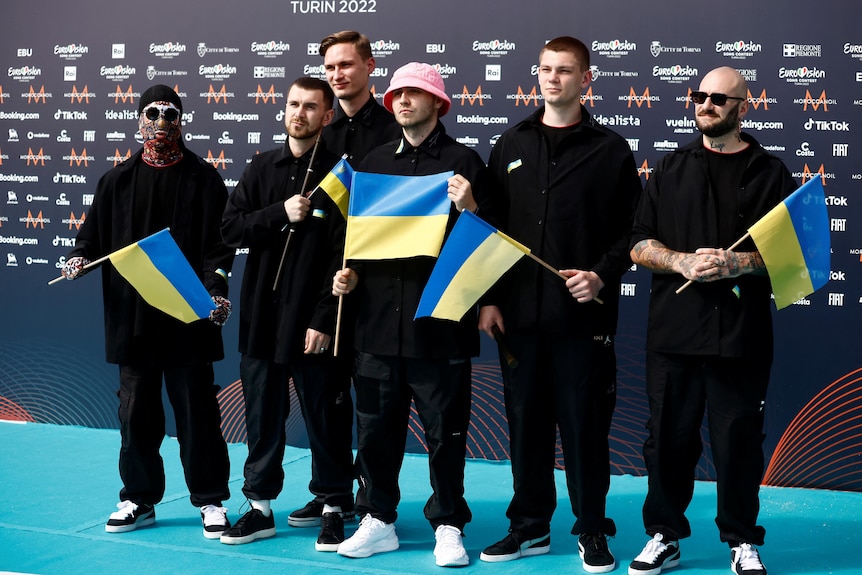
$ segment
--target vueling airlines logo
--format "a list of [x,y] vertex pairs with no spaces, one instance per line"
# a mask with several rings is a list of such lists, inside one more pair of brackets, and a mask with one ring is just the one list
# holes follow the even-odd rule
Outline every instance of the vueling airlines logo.
[[32,84],[29,88],[29,91],[27,95],[27,103],[38,102],[41,100],[43,104],[47,103],[45,90],[43,85],[38,92],[34,90]]
[[26,220],[25,229],[30,228],[32,226],[34,229],[38,227],[43,230],[44,228],[45,219],[41,210],[39,211],[37,216],[33,216],[32,212],[28,209]]
[[28,147],[28,152],[26,156],[26,165],[40,165],[45,166],[45,160],[51,158],[44,154],[43,148],[40,148],[38,153],[34,153],[32,149]]
[[86,212],[82,212],[81,216],[77,218],[73,211],[71,211],[69,219],[69,231],[74,226],[76,230],[80,229],[81,225],[83,224],[86,219]]
[[224,151],[222,150],[217,157],[213,155],[210,149],[205,160],[218,169],[220,165],[222,170],[227,170],[227,161],[224,154]]
[[123,92],[119,84],[117,84],[115,92],[113,94],[115,104],[121,101],[124,103],[134,103],[134,94],[133,89],[131,83],[126,91],[127,92]]
[[210,83],[208,92],[206,92],[207,98],[207,103],[211,103],[213,100],[217,103],[227,103],[227,94],[226,87],[224,83],[219,91],[214,90],[212,85]]
[[633,87],[630,87],[629,95],[625,96],[620,96],[620,99],[628,102],[627,107],[631,108],[633,102],[640,109],[645,102],[648,109],[651,109],[651,103],[660,101],[660,96],[651,96],[649,87],[645,88],[644,92],[640,96],[636,93]]
[[262,100],[264,104],[269,103],[276,104],[276,94],[272,83],[268,91],[264,91],[260,85],[257,86],[257,90],[255,94],[255,104],[257,104]]
[[74,103],[77,99],[77,103],[82,103],[82,101],[88,104],[90,103],[90,93],[86,84],[81,92],[78,91],[76,86],[73,86],[70,96],[70,102]]

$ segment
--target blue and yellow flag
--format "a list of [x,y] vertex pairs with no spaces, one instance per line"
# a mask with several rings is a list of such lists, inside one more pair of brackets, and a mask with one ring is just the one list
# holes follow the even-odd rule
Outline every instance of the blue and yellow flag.
[[109,258],[116,269],[134,288],[148,304],[185,323],[209,317],[210,312],[216,308],[211,297],[173,239],[168,229],[165,229],[112,253]]
[[317,186],[322,190],[331,198],[338,208],[345,220],[347,220],[349,204],[349,193],[354,171],[346,159],[348,155],[344,155],[341,159],[321,181]]
[[420,256],[437,256],[442,245],[449,216],[451,203],[447,195],[448,179],[454,174],[449,172],[425,176],[403,176],[358,172],[354,173],[350,195],[345,246],[345,259],[362,259],[371,260],[405,258]]
[[829,220],[822,181],[819,175],[807,182],[766,214],[748,230],[754,241],[765,263],[770,279],[777,309],[781,309],[812,293],[827,283],[830,273],[830,241]]
[[461,213],[441,252],[421,297],[415,317],[431,317],[459,321],[490,287],[525,255],[531,253],[529,249],[491,226],[472,213],[467,211]]

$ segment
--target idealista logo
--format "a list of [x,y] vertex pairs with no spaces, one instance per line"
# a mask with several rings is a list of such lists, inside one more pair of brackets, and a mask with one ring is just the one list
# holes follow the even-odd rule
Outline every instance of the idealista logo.
[[224,83],[217,92],[210,83],[208,91],[200,94],[201,98],[206,98],[208,103],[212,102],[226,104],[229,98],[235,97],[234,92],[228,92]]
[[661,100],[660,96],[652,96],[650,93],[650,88],[646,87],[643,93],[639,95],[635,91],[634,87],[630,87],[629,95],[623,95],[619,96],[619,101],[627,101],[627,108],[631,108],[633,103],[640,109],[645,104],[648,109],[651,108],[651,104],[654,102],[660,102]]
[[177,56],[186,52],[188,47],[182,43],[168,42],[160,44],[152,43],[149,46],[149,53],[166,60],[175,58]]
[[734,42],[725,42],[717,41],[715,45],[715,52],[732,59],[746,59],[762,51],[762,45],[755,42],[748,42],[739,40]]
[[779,70],[779,78],[784,79],[791,84],[799,86],[807,86],[815,83],[819,80],[826,78],[826,71],[815,67],[806,67],[790,68],[781,67]]
[[376,57],[382,57],[389,56],[401,49],[400,43],[389,40],[378,40],[371,43],[372,54]]
[[637,50],[637,43],[626,40],[615,39],[610,41],[602,41],[594,40],[591,45],[591,51],[602,56],[610,58],[620,58],[629,54]]
[[514,51],[516,48],[516,43],[506,40],[495,39],[490,41],[484,41],[475,40],[472,44],[472,51],[477,52],[481,55],[491,57],[499,57],[507,55],[510,51]]
[[282,92],[276,92],[274,88],[274,84],[270,85],[269,89],[265,91],[258,83],[256,91],[248,94],[248,98],[255,98],[255,104],[259,104],[261,101],[265,104],[269,103],[276,104],[285,96]]
[[42,75],[42,69],[37,67],[28,65],[20,67],[9,67],[6,75],[15,81],[22,82],[29,82],[34,80],[38,77]]
[[267,58],[275,58],[283,55],[290,50],[290,44],[282,41],[271,40],[267,42],[251,42],[251,52],[259,56]]
[[810,106],[814,111],[819,110],[822,105],[822,107],[824,112],[829,111],[828,105],[838,105],[837,100],[828,98],[824,89],[816,99],[812,96],[809,90],[806,90],[805,97],[803,98],[798,98],[794,99],[794,104],[802,104],[804,112],[808,110]]
[[77,44],[72,43],[64,46],[59,45],[55,45],[53,49],[53,54],[58,56],[62,59],[70,61],[78,59],[89,53],[89,47],[85,45]]
[[492,99],[491,94],[483,94],[481,85],[477,86],[476,90],[472,93],[464,84],[462,93],[458,94],[452,94],[451,96],[452,100],[461,100],[461,106],[465,106],[465,102],[469,102],[469,106],[473,106],[477,101],[479,106],[484,106],[484,100],[488,100]]
[[80,92],[74,84],[71,91],[71,92],[64,93],[63,98],[69,98],[70,103],[76,103],[80,104],[83,103],[90,104],[90,98],[95,98],[96,94],[89,91],[88,86],[86,84]]
[[27,103],[30,104],[34,102],[40,102],[44,104],[47,103],[47,98],[54,96],[50,93],[46,93],[43,84],[38,91],[34,90],[33,86],[30,84],[28,92],[22,93],[21,97],[27,99]]
[[654,66],[652,71],[653,77],[670,84],[680,84],[684,82],[689,82],[691,79],[699,74],[698,69],[690,66],[675,65],[666,67],[658,66]]
[[212,66],[200,65],[198,71],[199,75],[206,78],[211,81],[228,79],[232,76],[237,73],[237,67],[232,65],[224,64],[217,64]]
[[132,76],[136,74],[136,67],[121,64],[113,66],[101,66],[99,75],[109,80],[119,82],[128,80]]

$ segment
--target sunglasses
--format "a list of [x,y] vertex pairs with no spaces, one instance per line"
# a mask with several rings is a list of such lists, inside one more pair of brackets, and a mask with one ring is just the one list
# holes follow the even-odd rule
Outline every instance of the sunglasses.
[[723,106],[727,103],[727,99],[744,101],[746,98],[734,97],[721,93],[715,93],[707,94],[706,92],[698,91],[693,91],[690,95],[691,101],[696,104],[704,104],[707,98],[709,98],[715,106]]
[[161,115],[168,123],[174,123],[179,117],[179,111],[171,107],[162,107],[152,106],[144,109],[145,117],[151,121],[156,121]]

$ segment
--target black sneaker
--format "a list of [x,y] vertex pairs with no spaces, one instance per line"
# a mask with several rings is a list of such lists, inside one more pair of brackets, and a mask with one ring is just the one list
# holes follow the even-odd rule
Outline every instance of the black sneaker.
[[[308,502],[303,508],[296,510],[289,514],[288,519],[288,525],[292,527],[315,527],[321,525],[321,517],[323,513],[324,504],[315,499]],[[355,520],[355,513],[353,509],[340,511],[341,518],[347,522]]]
[[502,540],[486,548],[480,555],[480,559],[487,562],[500,562],[509,561],[520,558],[548,553],[550,548],[550,532],[531,539],[529,535],[519,530],[510,530],[509,534]]
[[748,543],[742,543],[737,547],[731,548],[731,570],[737,575],[767,575],[767,570],[761,561],[756,547]]
[[249,543],[257,539],[273,537],[276,533],[273,513],[268,516],[264,515],[260,510],[253,508],[247,512],[237,521],[235,525],[225,530],[219,538],[221,543],[234,545]]
[[325,552],[334,552],[338,550],[338,545],[344,541],[344,522],[341,516],[338,512],[331,512],[322,514],[321,523],[321,529],[315,545],[315,550]]
[[656,533],[653,538],[646,545],[639,555],[633,560],[628,569],[628,575],[658,575],[664,569],[668,569],[677,566],[680,561],[680,551],[678,541],[666,541],[662,533]]
[[153,506],[141,503],[137,504],[129,500],[125,500],[117,504],[117,511],[110,515],[105,527],[105,531],[111,533],[119,533],[132,531],[140,527],[151,525],[155,523],[155,511]]
[[604,573],[612,571],[616,568],[616,562],[614,557],[610,552],[605,534],[600,533],[596,534],[580,534],[578,542],[579,554],[583,564],[583,569],[589,573]]

